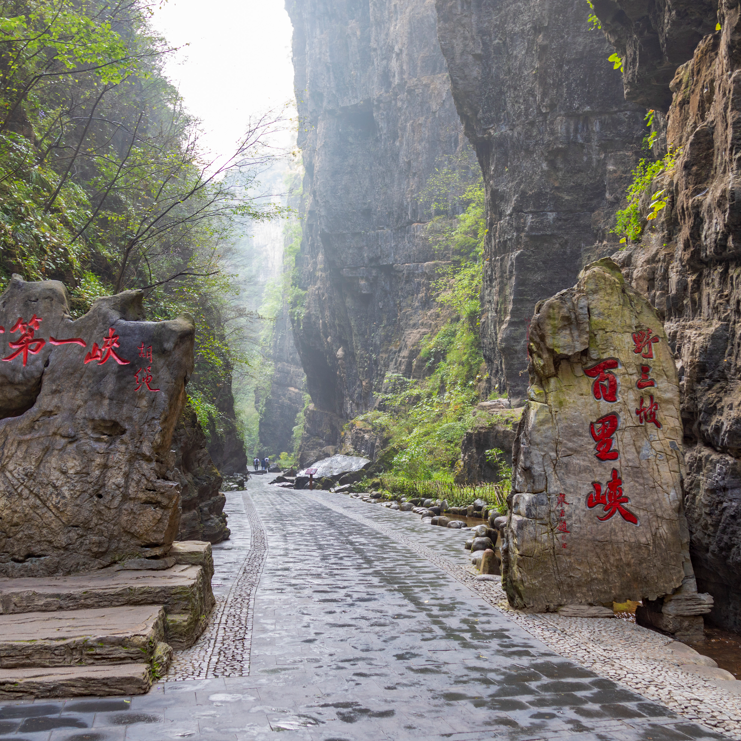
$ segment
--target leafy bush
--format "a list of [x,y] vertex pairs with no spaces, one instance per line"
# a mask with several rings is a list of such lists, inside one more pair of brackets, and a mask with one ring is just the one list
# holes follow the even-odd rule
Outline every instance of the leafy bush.
[[[633,172],[633,181],[627,191],[627,206],[616,214],[616,226],[612,232],[622,235],[621,243],[640,241],[644,230],[644,226],[641,216],[641,203],[645,195],[649,193],[655,179],[664,172],[671,172],[674,168],[682,150],[672,149],[661,159],[651,162],[642,158]],[[650,199],[649,210],[645,220],[653,221],[666,206],[665,188],[652,194]]]

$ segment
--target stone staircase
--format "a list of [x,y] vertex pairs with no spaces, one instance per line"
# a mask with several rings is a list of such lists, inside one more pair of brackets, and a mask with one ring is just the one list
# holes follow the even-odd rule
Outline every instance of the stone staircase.
[[0,579],[0,698],[124,695],[147,693],[153,681],[167,673],[174,648],[181,649],[191,646],[203,631],[214,604],[211,582],[213,565],[210,543],[192,541],[175,543],[168,556],[173,564],[170,568],[150,570],[139,560],[129,569],[126,564],[90,573],[63,577]]

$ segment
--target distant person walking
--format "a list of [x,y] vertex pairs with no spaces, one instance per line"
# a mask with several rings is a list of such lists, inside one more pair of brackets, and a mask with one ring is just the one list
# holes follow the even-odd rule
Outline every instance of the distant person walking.
[[269,471],[270,467],[270,460],[269,456],[266,456],[265,459],[265,465],[266,471]]
[[258,471],[260,464],[260,459],[257,457],[256,456],[253,460],[254,470],[257,471]]

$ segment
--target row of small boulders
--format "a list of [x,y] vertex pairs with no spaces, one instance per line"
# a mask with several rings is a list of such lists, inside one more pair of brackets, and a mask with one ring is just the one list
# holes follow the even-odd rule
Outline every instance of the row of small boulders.
[[465,543],[465,548],[471,551],[471,563],[484,575],[499,575],[501,571],[501,564],[500,545],[501,533],[506,523],[507,518],[492,510],[489,516],[488,523],[476,526],[472,531],[472,536]]
[[419,499],[411,499],[407,501],[382,501],[384,494],[377,491],[357,493],[347,490],[351,497],[372,503],[380,503],[388,509],[405,512],[413,512],[423,517],[423,522],[452,529],[467,529],[468,525],[464,521],[452,519],[446,515],[462,517],[480,517],[487,522],[474,526],[471,530],[471,535],[465,543],[465,548],[471,551],[471,562],[481,573],[480,579],[491,578],[501,573],[501,560],[499,543],[507,518],[501,515],[498,510],[491,508],[483,500],[478,499],[472,504],[462,507],[450,507],[447,500]]
[[446,499],[440,500],[424,499],[426,500],[409,500],[415,505],[411,510],[423,517],[423,521],[429,519],[430,524],[455,529],[462,529],[468,527],[464,521],[455,519],[449,516],[487,519],[489,512],[489,507],[483,500],[478,499],[472,504],[461,507],[451,507]]

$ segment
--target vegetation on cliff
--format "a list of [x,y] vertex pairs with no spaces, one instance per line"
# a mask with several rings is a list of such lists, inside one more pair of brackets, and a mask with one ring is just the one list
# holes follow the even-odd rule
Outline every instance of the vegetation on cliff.
[[665,188],[655,189],[658,177],[664,173],[672,173],[682,150],[670,149],[665,156],[655,161],[641,159],[633,172],[633,180],[626,193],[627,205],[617,212],[614,232],[622,236],[620,243],[639,242],[648,223],[655,220],[666,207],[668,195]]
[[189,387],[195,408],[211,437],[223,436],[231,424],[231,372],[242,359],[228,338],[230,279],[223,269],[223,258],[235,212],[260,220],[274,216],[280,209],[257,196],[257,173],[272,157],[263,142],[277,124],[276,116],[265,116],[251,124],[230,158],[218,163],[207,158],[199,143],[198,122],[188,114],[176,89],[163,77],[162,60],[171,49],[148,27],[148,5],[138,1],[110,5],[100,0],[16,0],[3,3],[0,19],[0,290],[14,272],[29,280],[59,279],[68,287],[73,314],[83,315],[97,297],[129,289],[145,289],[149,318],[162,320],[187,311],[197,320],[196,372]]
[[[457,216],[439,215],[430,223],[428,231],[441,257],[447,258],[447,262],[434,286],[440,311],[449,315],[439,331],[422,342],[419,356],[427,361],[427,375],[422,379],[412,379],[396,374],[386,375],[383,393],[377,398],[377,408],[358,417],[349,424],[369,426],[376,433],[388,441],[380,460],[386,470],[407,480],[433,480],[452,483],[455,465],[459,461],[463,437],[475,420],[475,406],[480,400],[483,361],[479,341],[480,300],[483,245],[485,230],[483,185],[477,183],[464,189],[458,197],[466,209]],[[442,187],[449,187],[453,181],[449,173],[442,170],[437,176]],[[438,208],[442,199],[432,197],[433,208]]]

